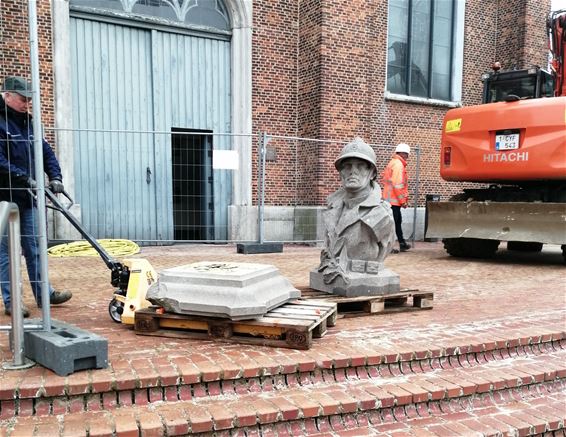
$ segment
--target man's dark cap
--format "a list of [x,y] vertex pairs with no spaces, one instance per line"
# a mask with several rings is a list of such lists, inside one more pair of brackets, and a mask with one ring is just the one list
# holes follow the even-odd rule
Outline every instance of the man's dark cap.
[[14,76],[7,76],[3,83],[3,91],[8,92],[14,92],[19,94],[27,98],[32,98],[32,90],[31,83],[22,77]]

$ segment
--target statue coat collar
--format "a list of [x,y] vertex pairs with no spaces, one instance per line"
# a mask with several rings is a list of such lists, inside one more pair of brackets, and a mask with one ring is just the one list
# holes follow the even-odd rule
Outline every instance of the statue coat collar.
[[366,198],[356,206],[349,208],[345,204],[346,196],[344,188],[341,188],[329,196],[327,200],[328,208],[324,215],[325,224],[327,229],[335,228],[335,234],[340,235],[346,228],[359,221],[366,223],[372,230],[381,217],[377,214],[372,214],[372,210],[381,203],[381,189],[372,181],[371,186],[372,188]]

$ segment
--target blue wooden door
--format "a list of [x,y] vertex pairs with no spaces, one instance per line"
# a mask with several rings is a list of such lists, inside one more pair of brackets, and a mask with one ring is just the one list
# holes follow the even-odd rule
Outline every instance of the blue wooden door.
[[[173,129],[202,130],[212,132],[213,149],[231,149],[231,138],[213,134],[230,132],[230,42],[226,40],[158,31],[76,17],[71,17],[71,32],[73,98],[76,196],[81,206],[82,221],[90,232],[98,238],[126,238],[134,240],[174,240],[173,224],[171,134]],[[214,239],[226,239],[227,207],[232,196],[231,175],[228,170],[213,170]]]

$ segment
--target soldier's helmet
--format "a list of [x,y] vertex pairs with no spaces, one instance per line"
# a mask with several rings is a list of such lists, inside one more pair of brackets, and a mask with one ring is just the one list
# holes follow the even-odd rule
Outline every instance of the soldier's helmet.
[[364,160],[371,164],[376,169],[376,155],[372,147],[363,141],[360,137],[356,137],[353,141],[347,144],[343,149],[339,157],[335,161],[335,166],[337,170],[340,170],[341,163],[344,159],[351,158],[356,158]]

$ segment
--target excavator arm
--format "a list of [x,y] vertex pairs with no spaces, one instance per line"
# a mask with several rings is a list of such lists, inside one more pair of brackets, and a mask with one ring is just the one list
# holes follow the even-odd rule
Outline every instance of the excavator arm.
[[549,49],[551,56],[551,67],[552,73],[555,79],[555,96],[566,96],[566,14],[566,10],[561,10],[550,13],[547,22],[547,31],[549,42]]

